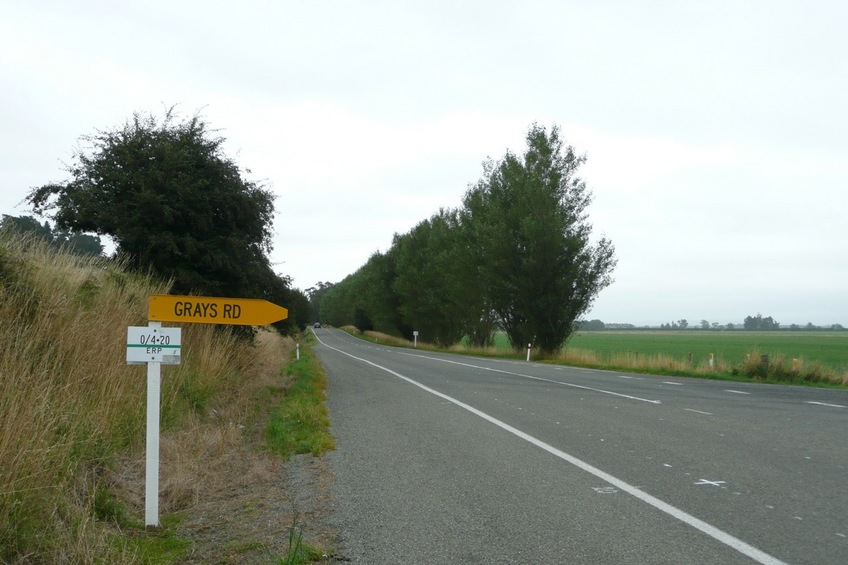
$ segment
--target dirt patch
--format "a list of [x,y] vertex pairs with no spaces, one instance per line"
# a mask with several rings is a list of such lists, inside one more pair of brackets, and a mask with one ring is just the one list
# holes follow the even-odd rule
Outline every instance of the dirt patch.
[[323,549],[326,563],[339,560],[335,554],[336,534],[328,525],[329,485],[332,478],[324,460],[310,455],[296,456],[285,462],[272,456],[266,456],[249,449],[242,449],[231,461],[226,470],[220,469],[218,478],[224,480],[229,485],[206,494],[187,511],[189,518],[178,528],[178,537],[192,540],[191,553],[182,563],[221,563],[246,564],[275,562],[288,553],[291,529],[302,531],[304,540]]

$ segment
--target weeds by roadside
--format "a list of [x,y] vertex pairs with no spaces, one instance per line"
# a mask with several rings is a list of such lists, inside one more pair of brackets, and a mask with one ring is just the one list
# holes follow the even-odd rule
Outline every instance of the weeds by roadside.
[[321,549],[311,544],[303,539],[303,527],[298,521],[299,516],[295,515],[291,526],[289,530],[288,547],[288,551],[286,555],[277,562],[277,565],[302,565],[322,560],[327,556]]

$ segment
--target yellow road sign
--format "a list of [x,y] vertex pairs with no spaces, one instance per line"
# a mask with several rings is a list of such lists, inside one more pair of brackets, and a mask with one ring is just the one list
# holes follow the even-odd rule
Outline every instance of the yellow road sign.
[[262,326],[288,318],[287,309],[265,300],[256,299],[163,295],[151,295],[149,305],[149,320],[154,321]]

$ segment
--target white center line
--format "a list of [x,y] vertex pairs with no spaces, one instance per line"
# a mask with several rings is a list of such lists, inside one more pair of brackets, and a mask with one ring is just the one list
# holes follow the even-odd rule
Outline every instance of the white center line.
[[685,411],[688,411],[697,413],[705,415],[713,415],[713,413],[697,410],[694,409],[684,408]]
[[664,381],[663,384],[666,384],[679,386],[683,386],[683,383],[673,382],[668,381]]
[[764,565],[782,565],[784,562],[769,554],[678,508],[669,504],[610,474],[550,445],[475,408],[456,399],[420,383],[395,371],[328,345],[315,335],[321,344],[342,354],[389,373],[433,395],[448,401],[557,457],[621,490],[702,532],[712,538]]
[[748,395],[751,393],[747,392],[734,390],[729,389],[725,389],[724,392],[727,392],[737,394]]
[[500,373],[535,380],[547,382],[564,386],[576,388],[630,399],[655,404],[661,404],[661,400],[652,400],[601,389],[595,388],[569,383],[518,373],[507,371],[450,360],[434,357],[409,353],[399,353],[402,355],[413,356],[467,367]]

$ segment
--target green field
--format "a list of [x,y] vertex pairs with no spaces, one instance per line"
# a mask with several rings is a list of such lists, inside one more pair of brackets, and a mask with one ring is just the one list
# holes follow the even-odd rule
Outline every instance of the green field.
[[797,358],[807,363],[818,362],[841,373],[848,372],[848,332],[765,332],[731,331],[721,332],[703,331],[633,331],[627,332],[604,331],[600,332],[579,332],[567,343],[567,348],[595,351],[603,358],[619,353],[638,353],[644,355],[664,355],[685,361],[690,353],[695,364],[707,359],[712,352],[717,362],[722,361],[735,366],[742,362],[748,354],[768,355],[774,359],[782,357],[788,360]]
[[[772,358],[799,359],[806,363],[818,362],[843,374],[848,372],[848,332],[774,331],[663,331],[638,330],[634,331],[612,331],[578,332],[567,343],[566,349],[576,349],[595,352],[605,361],[613,355],[630,353],[648,356],[662,355],[685,362],[692,353],[692,362],[696,365],[707,359],[712,352],[717,363],[722,361],[730,365],[739,365],[750,354],[768,355]],[[495,340],[498,347],[508,348],[505,334],[499,334]]]

